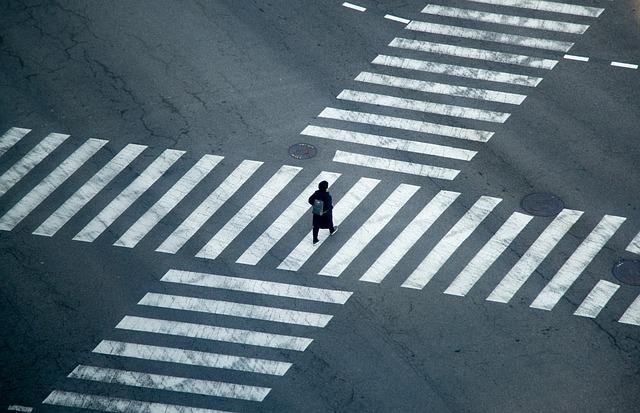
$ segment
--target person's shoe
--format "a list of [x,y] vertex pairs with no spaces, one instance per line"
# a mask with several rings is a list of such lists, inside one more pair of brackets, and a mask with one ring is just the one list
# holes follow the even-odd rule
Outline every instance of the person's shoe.
[[334,230],[330,232],[330,235],[334,235],[338,230],[338,226],[334,226]]
[[313,242],[314,245],[318,243],[320,241],[318,239],[314,239]]

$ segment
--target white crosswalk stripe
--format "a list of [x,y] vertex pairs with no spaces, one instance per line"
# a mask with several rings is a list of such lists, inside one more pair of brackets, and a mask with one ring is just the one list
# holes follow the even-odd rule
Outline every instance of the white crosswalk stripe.
[[640,254],[640,233],[638,233],[632,240],[625,249],[626,251],[637,254]]
[[10,231],[37,207],[61,185],[75,172],[108,142],[104,140],[94,139],[89,139],[77,149],[28,193],[0,218],[0,230]]
[[640,294],[629,306],[621,317],[618,321],[621,323],[627,324],[636,325],[640,326]]
[[2,156],[32,130],[28,129],[15,127],[12,127],[4,134],[0,138],[0,156]]
[[538,0],[470,0],[468,1],[493,5],[513,7],[557,13],[589,17],[598,17],[605,9],[580,5]]
[[591,318],[596,318],[601,311],[619,288],[621,286],[604,280],[600,280],[594,287],[573,314],[576,315]]

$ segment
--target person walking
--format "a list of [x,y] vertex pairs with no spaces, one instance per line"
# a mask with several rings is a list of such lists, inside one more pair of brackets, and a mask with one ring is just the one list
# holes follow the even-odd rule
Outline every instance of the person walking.
[[337,231],[338,227],[333,225],[332,212],[333,207],[331,194],[327,191],[329,185],[327,181],[321,181],[318,186],[319,189],[310,196],[308,202],[312,205],[313,219],[313,245],[319,242],[318,237],[319,229],[329,229],[331,236]]

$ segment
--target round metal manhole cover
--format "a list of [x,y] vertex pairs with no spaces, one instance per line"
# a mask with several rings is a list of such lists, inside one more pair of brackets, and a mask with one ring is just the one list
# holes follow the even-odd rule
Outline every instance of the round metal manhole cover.
[[640,260],[630,260],[622,259],[614,265],[612,272],[614,276],[621,282],[626,284],[633,285],[640,285]]
[[533,193],[524,197],[521,202],[522,209],[528,213],[535,216],[556,216],[564,207],[564,202],[558,197],[549,193]]
[[290,146],[288,152],[290,156],[296,159],[309,159],[315,157],[317,153],[317,148],[311,144],[305,143],[297,143]]

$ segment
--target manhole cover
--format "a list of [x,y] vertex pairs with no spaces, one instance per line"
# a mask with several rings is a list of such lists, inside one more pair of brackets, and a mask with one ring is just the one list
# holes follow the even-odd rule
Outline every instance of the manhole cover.
[[288,152],[291,157],[298,159],[306,159],[313,158],[317,153],[317,148],[311,144],[303,143],[297,143],[290,146]]
[[553,194],[545,193],[533,193],[524,197],[521,202],[521,207],[528,213],[537,216],[555,216],[564,208],[564,204],[562,200]]
[[640,260],[628,260],[622,259],[615,264],[612,271],[614,276],[621,282],[626,284],[635,285],[640,285]]

